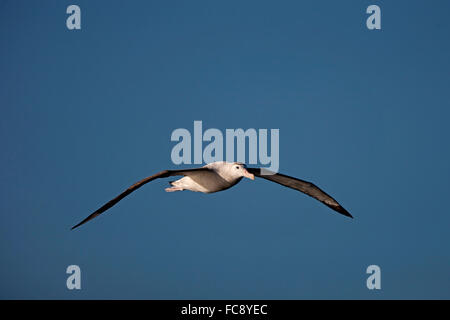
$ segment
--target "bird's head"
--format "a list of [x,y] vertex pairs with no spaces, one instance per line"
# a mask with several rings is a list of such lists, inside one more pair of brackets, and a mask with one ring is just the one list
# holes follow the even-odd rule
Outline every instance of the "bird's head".
[[235,162],[233,163],[229,163],[229,170],[232,176],[236,178],[236,179],[239,178],[244,177],[254,180],[254,174],[249,173],[243,163]]

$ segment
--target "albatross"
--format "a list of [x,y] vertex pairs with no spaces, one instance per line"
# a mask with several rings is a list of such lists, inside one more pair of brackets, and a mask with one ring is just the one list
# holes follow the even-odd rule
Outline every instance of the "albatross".
[[243,177],[253,180],[257,177],[262,178],[301,192],[316,199],[335,211],[347,217],[353,218],[351,214],[345,209],[333,198],[311,182],[306,181],[279,173],[274,173],[262,168],[247,168],[245,164],[238,162],[224,162],[220,161],[211,163],[199,168],[175,170],[165,170],[143,179],[132,185],[116,197],[105,204],[82,221],[71,228],[72,230],[93,219],[112,207],[131,193],[148,183],[156,179],[174,176],[184,176],[177,180],[168,182],[172,186],[164,190],[167,192],[173,192],[187,190],[195,192],[210,193],[214,193],[228,189],[240,182]]

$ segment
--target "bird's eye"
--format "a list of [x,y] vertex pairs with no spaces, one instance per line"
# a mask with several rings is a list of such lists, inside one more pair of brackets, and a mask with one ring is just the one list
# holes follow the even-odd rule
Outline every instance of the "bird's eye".
[[239,169],[239,166],[234,167],[237,169]]

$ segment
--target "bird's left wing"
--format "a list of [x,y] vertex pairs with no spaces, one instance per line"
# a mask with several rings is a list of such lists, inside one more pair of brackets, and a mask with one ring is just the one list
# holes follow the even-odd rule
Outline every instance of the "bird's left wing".
[[318,187],[312,183],[299,179],[282,174],[278,173],[267,174],[262,174],[261,170],[265,170],[260,168],[247,168],[247,171],[255,175],[256,176],[279,184],[299,191],[308,195],[318,200],[332,209],[346,216],[353,218],[351,214],[344,208],[333,198]]
[[196,171],[209,171],[209,168],[193,168],[195,169],[175,170],[164,170],[158,173],[143,179],[137,182],[128,188],[123,192],[116,197],[105,204],[86,218],[82,221],[76,225],[71,228],[72,230],[78,227],[101,214],[116,204],[125,197],[139,188],[148,183],[156,179],[160,178],[164,178],[172,176],[176,176],[185,175],[191,172]]

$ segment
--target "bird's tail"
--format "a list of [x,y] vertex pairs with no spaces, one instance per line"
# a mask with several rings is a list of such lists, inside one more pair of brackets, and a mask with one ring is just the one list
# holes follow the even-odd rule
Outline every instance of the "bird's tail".
[[183,191],[184,189],[180,187],[174,186],[173,187],[167,188],[165,190],[166,192],[170,192]]
[[167,188],[164,190],[167,192],[172,192],[181,191],[185,190],[183,188],[176,185],[175,182],[177,181],[169,181],[169,184],[173,187]]

